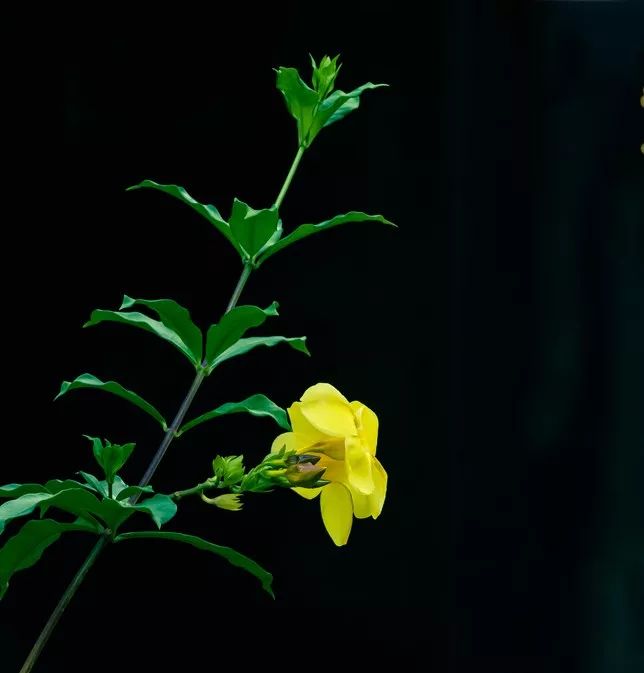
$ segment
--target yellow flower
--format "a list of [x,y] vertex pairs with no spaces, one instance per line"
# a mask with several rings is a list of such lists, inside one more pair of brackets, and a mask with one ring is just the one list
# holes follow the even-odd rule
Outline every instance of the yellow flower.
[[387,486],[387,474],[375,455],[378,431],[378,420],[376,414],[362,403],[356,401],[350,402],[334,387],[326,383],[319,383],[307,389],[299,402],[295,402],[288,410],[293,431],[281,434],[274,440],[271,451],[278,452],[285,446],[287,451],[294,450],[298,454],[315,454],[321,457],[315,468],[326,468],[321,478],[331,483],[319,488],[292,488],[299,494],[309,499],[320,495],[321,512],[325,527],[335,544],[339,546],[346,544],[350,533],[353,518],[377,518],[382,510]]

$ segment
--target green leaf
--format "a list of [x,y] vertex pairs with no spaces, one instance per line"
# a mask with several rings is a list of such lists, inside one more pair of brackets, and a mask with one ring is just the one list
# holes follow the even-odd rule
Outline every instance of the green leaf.
[[[98,492],[98,493],[107,499],[109,492],[109,486],[107,480],[99,480],[95,476],[79,470],[79,474],[84,478],[86,484],[80,484]],[[120,476],[116,475],[112,485],[112,497],[116,499],[122,499],[121,493],[125,490],[131,488],[139,488],[137,487],[130,487],[122,480]],[[145,487],[150,489],[149,491],[145,490],[144,492],[153,492],[151,487]]]
[[156,312],[161,322],[169,329],[176,333],[183,342],[187,346],[195,361],[200,362],[202,358],[203,344],[203,336],[200,329],[194,324],[188,310],[173,300],[165,299],[151,300],[135,299],[125,295],[119,310],[127,309],[138,304],[146,307]]
[[196,536],[173,532],[140,531],[121,534],[114,539],[115,543],[135,539],[162,539],[185,543],[202,550],[216,554],[226,559],[232,564],[253,574],[260,582],[263,588],[274,598],[272,587],[273,576],[254,561],[230,548],[214,544]]
[[118,501],[122,501],[130,498],[136,496],[143,494],[150,494],[154,493],[153,487],[149,485],[143,487],[139,486],[127,486],[121,491],[113,493],[113,497]]
[[282,428],[286,430],[291,430],[286,411],[278,406],[263,394],[256,394],[242,401],[233,403],[226,403],[188,422],[178,431],[177,436],[179,436],[188,430],[206,421],[225,415],[244,412],[249,413],[255,416],[267,416],[271,418]]
[[68,392],[73,390],[86,388],[103,390],[118,396],[130,402],[146,412],[161,424],[164,431],[167,430],[167,425],[165,420],[158,410],[134,392],[125,388],[120,384],[114,381],[110,381],[104,382],[90,374],[86,373],[79,376],[71,382],[67,381],[63,381],[60,391],[55,399],[59,398]]
[[277,71],[276,86],[283,94],[288,110],[297,122],[299,145],[307,147],[314,138],[309,138],[309,131],[313,122],[314,112],[319,100],[316,92],[303,82],[296,68],[280,67]]
[[6,523],[16,518],[31,514],[36,507],[40,506],[42,515],[48,508],[53,506],[81,517],[85,512],[94,513],[100,504],[96,497],[83,488],[71,488],[53,494],[48,492],[34,493],[27,493],[15,499],[4,502],[0,507],[0,535],[4,530]]
[[397,226],[380,215],[369,215],[365,213],[357,211],[352,211],[345,214],[336,216],[329,220],[316,224],[305,224],[301,225],[270,248],[265,251],[257,261],[257,266],[261,265],[264,261],[280,250],[296,242],[313,234],[330,229],[339,225],[352,222],[378,222],[393,226]]
[[289,338],[278,336],[270,337],[258,337],[242,338],[215,358],[209,368],[208,373],[211,373],[213,369],[223,362],[234,357],[241,355],[259,346],[264,346],[271,347],[281,343],[286,343],[294,349],[304,353],[310,355],[305,343],[306,337]]
[[278,230],[279,215],[276,206],[267,209],[255,210],[238,199],[234,199],[232,211],[229,223],[230,228],[236,240],[246,253],[252,259]]
[[94,455],[98,463],[104,470],[108,485],[115,481],[116,474],[126,463],[135,447],[135,443],[130,443],[123,445],[111,444],[108,440],[104,445],[101,439],[85,435],[85,437],[91,441]]
[[58,493],[62,491],[77,488],[86,488],[86,485],[78,481],[67,479],[66,480],[52,479],[45,483],[44,488],[40,490],[43,492],[48,492],[54,494]]
[[128,188],[126,191],[130,191],[143,188],[149,188],[158,190],[170,195],[188,205],[192,208],[208,221],[230,242],[244,260],[245,256],[233,236],[230,227],[224,220],[216,208],[211,205],[204,205],[197,201],[191,196],[187,192],[184,188],[176,185],[162,185],[150,180],[145,180],[137,185]]
[[18,484],[12,483],[0,487],[0,498],[17,498],[26,494],[42,492],[46,490],[44,486],[40,484]]
[[217,356],[238,341],[248,329],[259,326],[264,323],[267,317],[277,316],[278,303],[274,302],[264,310],[255,306],[245,305],[234,308],[223,316],[218,324],[211,325],[207,333],[206,356],[206,363],[211,364]]
[[[137,512],[149,515],[159,528],[168,521],[176,514],[177,506],[170,496],[160,494],[156,494],[140,503],[132,505],[128,498],[137,491],[140,487],[126,487],[119,492],[117,499],[104,498],[93,513],[104,521],[106,526],[114,532],[128,519]],[[150,492],[146,489],[141,488],[141,492]]]
[[369,82],[347,93],[339,90],[334,92],[330,95],[320,104],[311,128],[311,134],[314,138],[321,129],[344,118],[345,116],[359,107],[360,95],[365,91],[388,86],[387,84],[374,84]]
[[[314,83],[322,87],[316,92],[303,82],[297,70],[293,68],[278,68],[276,84],[278,89],[283,93],[288,110],[297,121],[299,145],[303,147],[309,147],[321,129],[341,119],[351,112],[359,107],[360,95],[366,91],[387,86],[386,84],[374,84],[369,82],[347,93],[339,90],[328,95],[340,66],[336,68],[337,56],[329,70],[331,81],[321,82],[315,82],[316,75],[320,78],[320,73],[314,62]],[[327,65],[331,65],[330,59]]]
[[181,352],[196,366],[200,365],[199,359],[196,358],[188,346],[175,331],[169,328],[161,322],[139,312],[131,311],[124,312],[108,310],[97,309],[92,312],[89,320],[83,325],[86,327],[96,325],[102,322],[115,322],[134,326],[155,334],[173,345]]
[[108,497],[108,483],[104,480],[100,480],[95,476],[90,474],[83,471],[77,472],[82,476],[86,483],[88,487],[97,492],[104,497]]
[[62,533],[72,531],[91,532],[96,533],[100,532],[90,522],[78,521],[74,523],[62,523],[49,519],[42,520],[32,520],[26,523],[17,534],[10,538],[0,550],[0,600],[4,595],[9,585],[9,581],[14,573],[32,566],[39,560],[47,547],[56,542]]
[[156,494],[151,497],[138,504],[130,505],[127,501],[118,503],[124,506],[130,507],[134,510],[149,514],[157,526],[159,528],[173,518],[177,511],[177,506],[174,500],[170,496],[162,494]]

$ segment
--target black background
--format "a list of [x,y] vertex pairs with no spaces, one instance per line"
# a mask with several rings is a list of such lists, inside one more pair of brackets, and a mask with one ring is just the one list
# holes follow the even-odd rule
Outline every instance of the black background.
[[[281,211],[286,229],[353,209],[384,214],[400,226],[347,225],[282,252],[252,277],[241,301],[264,306],[278,299],[281,313],[262,333],[309,336],[312,359],[287,349],[260,350],[226,364],[202,387],[194,413],[261,391],[285,407],[315,381],[327,381],[376,410],[380,419],[379,457],[390,474],[388,498],[380,520],[356,522],[347,548],[335,549],[322,527],[318,506],[284,492],[248,499],[244,513],[232,514],[187,501],[170,528],[193,532],[251,555],[275,574],[276,602],[259,591],[254,579],[204,553],[163,542],[108,548],[73,601],[42,657],[38,671],[167,669],[176,660],[186,669],[242,668],[262,662],[340,670],[392,664],[414,671],[636,672],[644,665],[643,514],[643,176],[641,87],[644,83],[644,14],[636,2],[432,3],[423,13],[402,3],[354,3],[306,8],[294,2],[257,10],[250,3],[201,15],[181,11],[135,25],[131,16],[69,15],[42,41],[26,29],[7,90],[12,121],[6,128],[6,168],[13,173],[5,194],[5,427],[1,482],[41,481],[95,468],[82,432],[139,444],[123,476],[137,481],[161,438],[154,422],[118,399],[98,393],[75,393],[53,405],[60,381],[86,371],[134,389],[171,417],[191,382],[191,371],[173,349],[147,334],[109,325],[80,330],[93,308],[118,306],[121,296],[175,298],[205,327],[224,310],[240,269],[234,254],[199,215],[163,194],[123,190],[145,178],[178,185],[227,214],[234,195],[260,208],[273,202],[296,150],[294,123],[285,110],[271,68],[285,64],[308,69],[308,54],[343,54],[339,87],[348,90],[368,80],[389,82],[391,89],[365,93],[360,110],[321,134],[305,157]],[[16,575],[0,610],[3,672],[17,670],[44,621],[92,543],[72,536],[48,550],[39,566]],[[276,431],[268,420],[234,416],[203,426],[173,445],[152,483],[162,492],[190,486],[206,477],[213,454],[243,452],[250,463],[265,454]]]

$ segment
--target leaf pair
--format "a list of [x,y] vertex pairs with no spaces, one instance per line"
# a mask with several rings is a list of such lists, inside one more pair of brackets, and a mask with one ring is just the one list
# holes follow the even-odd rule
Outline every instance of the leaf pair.
[[155,494],[137,504],[133,504],[128,500],[133,495],[143,493],[154,493],[150,487],[129,487],[117,475],[111,485],[87,473],[81,473],[86,483],[70,480],[60,481],[54,480],[44,485],[32,484],[21,485],[11,484],[0,488],[0,498],[13,498],[0,505],[0,534],[9,521],[31,514],[38,507],[40,511],[40,517],[44,516],[49,509],[54,508],[83,519],[98,534],[108,527],[113,533],[131,516],[137,512],[148,514],[159,528],[172,518],[176,512],[176,505],[170,497],[162,494]]
[[143,188],[150,188],[169,194],[190,206],[211,223],[233,245],[243,261],[257,267],[277,252],[302,239],[314,234],[345,223],[364,221],[378,222],[396,226],[381,215],[371,215],[358,211],[352,211],[316,224],[303,224],[282,238],[283,228],[275,207],[257,211],[235,199],[229,224],[223,220],[214,206],[200,204],[182,187],[175,185],[164,185],[146,179],[137,185],[130,187],[128,191]]
[[[247,330],[260,325],[270,316],[276,316],[278,304],[274,302],[265,309],[254,306],[239,306],[226,313],[219,323],[210,327],[206,335],[205,356],[202,331],[193,323],[188,310],[170,299],[153,300],[133,299],[126,295],[118,311],[98,309],[92,312],[90,320],[83,326],[87,327],[108,321],[131,325],[153,333],[175,346],[198,369],[204,369],[208,375],[222,362],[247,352],[259,346],[273,346],[284,342],[296,350],[309,354],[305,344],[306,337],[287,338],[279,336],[242,338]],[[103,382],[98,383],[85,379],[89,386],[101,385],[107,390],[127,399],[143,409],[164,424],[164,419],[154,408],[134,393],[113,382],[109,390]],[[138,304],[157,312],[158,321],[138,311],[126,310]],[[69,387],[62,389],[60,395],[68,391]]]
[[[263,394],[255,394],[239,402],[226,403],[184,424],[176,433],[177,437],[194,427],[207,421],[226,415],[238,413],[249,413],[255,416],[272,418],[278,426],[286,430],[291,430],[286,411],[273,402]],[[158,410],[133,391],[126,389],[115,381],[104,382],[90,374],[82,374],[71,382],[65,381],[61,384],[61,389],[55,400],[71,391],[81,389],[93,389],[106,391],[122,398],[142,409],[159,422],[165,432],[168,427],[165,420]]]
[[[29,521],[0,548],[0,600],[4,595],[14,573],[32,566],[40,559],[44,551],[65,532],[85,532],[97,535],[104,534],[104,527],[96,520],[99,519],[114,532],[132,514],[138,511],[148,513],[159,527],[173,517],[177,507],[169,496],[156,494],[137,505],[131,505],[128,500],[134,493],[152,493],[151,487],[128,487],[117,475],[113,484],[113,499],[107,498],[108,486],[107,481],[99,481],[92,475],[81,473],[87,484],[69,480],[64,481],[54,480],[44,485],[34,484],[10,484],[0,488],[0,498],[14,498],[0,506],[2,528],[7,520],[31,513],[39,505],[43,515],[51,506],[79,516],[73,523],[65,523],[50,519],[37,519]],[[176,532],[158,531],[138,531],[116,535],[112,541],[119,542],[140,538],[166,539],[191,545],[197,548],[216,554],[257,577],[266,591],[272,596],[272,575],[251,559],[227,547],[220,546],[194,536]],[[95,494],[103,495],[103,500],[99,501]]]
[[332,60],[325,57],[318,68],[313,60],[313,76],[312,81],[314,88],[309,87],[302,79],[296,68],[282,67],[277,69],[276,86],[283,94],[288,110],[297,122],[298,140],[301,147],[309,147],[315,138],[323,128],[337,122],[359,107],[360,96],[365,91],[387,86],[386,84],[374,84],[369,82],[347,93],[338,90],[331,93],[338,70],[337,57]]

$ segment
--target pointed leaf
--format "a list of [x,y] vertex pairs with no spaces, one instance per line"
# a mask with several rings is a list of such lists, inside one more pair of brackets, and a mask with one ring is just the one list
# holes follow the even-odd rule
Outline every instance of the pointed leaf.
[[216,554],[226,559],[232,564],[245,570],[256,576],[264,589],[273,597],[272,584],[273,576],[254,561],[230,548],[214,544],[196,536],[173,532],[140,531],[121,534],[114,539],[115,543],[135,539],[162,539],[185,543],[202,550]]
[[[79,470],[79,474],[84,478],[87,486],[101,495],[106,498],[108,497],[109,487],[107,480],[100,480],[95,476]],[[136,488],[134,487],[128,487],[122,479],[116,474],[112,486],[112,497],[116,499],[121,499],[121,493],[128,488]],[[153,490],[149,487],[151,492]]]
[[161,322],[153,319],[141,313],[132,311],[125,312],[97,309],[92,312],[89,320],[83,325],[86,327],[96,325],[102,322],[115,322],[134,326],[155,334],[173,345],[189,359],[195,366],[199,365],[199,362],[194,356],[190,349],[180,337],[172,330],[167,327]]
[[63,532],[74,531],[100,533],[90,522],[80,521],[73,523],[62,523],[49,519],[43,520],[32,520],[26,523],[17,534],[10,538],[0,550],[0,600],[4,596],[13,573],[35,565],[47,547],[56,542]]
[[202,357],[203,343],[203,336],[200,329],[194,324],[188,310],[173,300],[165,299],[152,300],[136,299],[124,295],[122,303],[119,309],[121,311],[138,304],[146,307],[156,312],[161,322],[169,329],[176,333],[190,351],[196,361],[200,362]]
[[299,145],[308,146],[313,138],[309,138],[309,131],[313,121],[314,111],[318,103],[318,94],[302,81],[296,68],[280,67],[277,71],[276,86],[283,94],[288,110],[297,122]]
[[315,135],[323,128],[332,124],[340,120],[348,114],[359,107],[360,95],[365,91],[388,86],[387,84],[374,84],[369,82],[347,93],[338,90],[329,95],[320,105],[314,120],[312,132]]
[[184,188],[176,185],[165,185],[159,184],[151,180],[145,180],[138,184],[128,188],[126,191],[130,191],[145,188],[149,188],[158,190],[168,194],[188,205],[192,208],[208,221],[230,242],[244,260],[244,256],[233,236],[229,226],[224,220],[214,206],[202,204],[194,199]]
[[127,501],[123,503],[113,499],[103,498],[92,513],[104,522],[104,525],[114,533],[118,530],[120,526],[134,514],[135,510],[127,506]]
[[307,337],[289,338],[278,336],[260,337],[242,338],[215,358],[210,367],[207,373],[211,373],[213,369],[223,362],[229,359],[245,353],[259,346],[264,346],[271,347],[281,343],[286,343],[294,349],[304,353],[310,355],[305,343]]
[[174,500],[169,496],[162,494],[156,494],[151,497],[138,504],[132,505],[126,502],[119,502],[124,506],[130,507],[134,510],[149,514],[157,526],[159,528],[173,518],[177,511],[177,506]]
[[154,493],[153,487],[149,485],[143,487],[139,486],[128,486],[123,489],[116,492],[116,488],[114,488],[113,497],[118,501],[122,501],[141,494],[149,494]]
[[65,490],[80,488],[87,488],[86,484],[84,484],[75,480],[67,479],[66,480],[52,479],[45,483],[43,491],[55,494]]
[[378,222],[394,226],[396,226],[381,215],[369,215],[365,213],[357,211],[352,211],[345,214],[336,216],[329,220],[316,224],[305,224],[301,225],[270,248],[266,250],[258,260],[258,266],[278,251],[300,240],[318,232],[324,231],[339,225],[352,222]]
[[239,340],[248,329],[259,326],[264,323],[267,317],[277,316],[278,303],[274,302],[264,310],[255,306],[245,305],[234,308],[223,316],[218,324],[213,325],[208,329],[206,349],[206,361],[210,365],[216,357]]
[[232,403],[227,403],[190,421],[183,426],[177,434],[179,436],[188,430],[206,421],[225,415],[243,412],[249,413],[255,416],[266,416],[270,417],[282,428],[286,430],[291,430],[286,411],[274,403],[263,394],[256,394],[240,402]]
[[124,445],[112,444],[108,441],[103,445],[102,439],[86,435],[84,436],[92,442],[94,456],[104,471],[108,485],[113,483],[117,477],[116,474],[126,463],[135,447],[135,443],[129,443]]
[[88,487],[99,493],[102,497],[108,497],[108,483],[104,480],[100,480],[95,476],[90,474],[83,471],[79,471],[78,474],[80,474],[86,482]]
[[275,206],[268,209],[255,210],[240,200],[234,199],[229,225],[235,239],[251,259],[262,248],[278,229],[278,212]]
[[90,374],[86,373],[77,377],[72,381],[63,381],[60,391],[55,399],[59,398],[68,392],[73,390],[86,388],[103,390],[118,396],[130,402],[146,412],[161,424],[164,431],[167,430],[167,425],[165,420],[161,414],[149,403],[134,392],[125,388],[120,384],[114,381],[108,381],[104,382]]
[[17,498],[25,494],[36,493],[46,491],[45,487],[40,484],[16,484],[12,483],[0,487],[0,498]]
[[54,494],[46,492],[25,494],[15,499],[4,502],[0,507],[0,534],[2,533],[7,522],[13,519],[31,514],[36,507],[40,506],[42,512],[53,506],[81,517],[86,512],[94,513],[100,504],[96,497],[83,488],[71,488]]

